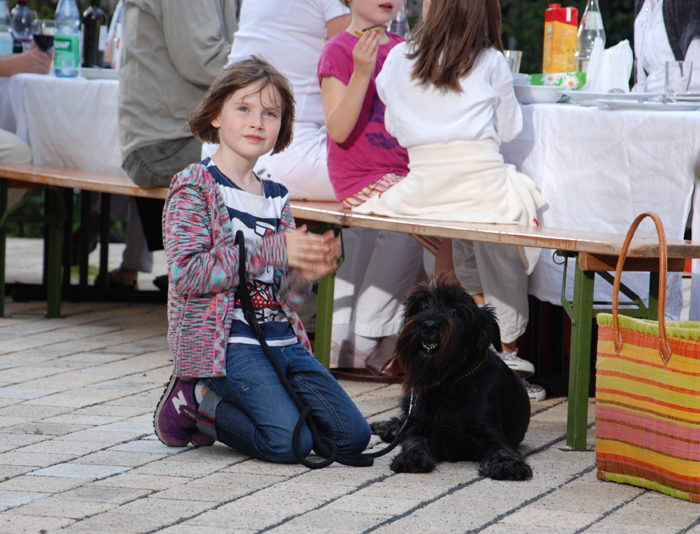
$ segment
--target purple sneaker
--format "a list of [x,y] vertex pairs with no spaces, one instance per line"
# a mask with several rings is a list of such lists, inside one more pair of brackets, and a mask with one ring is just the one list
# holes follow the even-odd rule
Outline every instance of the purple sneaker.
[[215,439],[208,435],[201,432],[196,431],[191,434],[190,439],[193,444],[198,447],[205,446],[209,446],[214,444]]
[[154,426],[156,435],[162,443],[174,447],[186,447],[190,441],[192,432],[196,432],[196,407],[194,389],[197,379],[186,380],[172,376],[159,402],[154,415]]

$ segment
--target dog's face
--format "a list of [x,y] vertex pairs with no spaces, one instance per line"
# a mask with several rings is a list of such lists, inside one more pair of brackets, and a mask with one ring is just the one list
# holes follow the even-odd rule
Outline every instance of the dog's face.
[[404,389],[419,393],[443,380],[470,360],[481,359],[492,343],[497,350],[501,351],[500,331],[493,311],[487,306],[479,307],[465,290],[456,284],[447,283],[443,279],[429,284],[420,284],[407,296],[404,326],[397,343],[396,352],[405,372]]

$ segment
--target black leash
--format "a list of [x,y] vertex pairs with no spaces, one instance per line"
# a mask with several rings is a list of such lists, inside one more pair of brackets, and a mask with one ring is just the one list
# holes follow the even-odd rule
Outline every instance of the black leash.
[[[293,389],[279,363],[275,358],[265,340],[264,335],[255,315],[249,291],[247,285],[245,240],[243,232],[239,230],[236,234],[235,239],[236,244],[239,248],[239,283],[236,295],[240,301],[246,319],[251,330],[258,341],[276,372],[283,386],[301,413],[293,433],[293,452],[298,462],[307,467],[313,469],[323,468],[335,462],[350,466],[361,467],[367,467],[373,465],[374,458],[380,457],[392,451],[400,442],[400,438],[412,411],[414,400],[412,394],[408,416],[392,443],[382,450],[371,453],[353,453],[339,456],[336,444],[326,437],[321,436],[311,416],[312,408],[304,404]],[[313,438],[313,450],[325,460],[317,462],[310,462],[303,456],[299,447],[299,439],[304,423],[308,425]]]

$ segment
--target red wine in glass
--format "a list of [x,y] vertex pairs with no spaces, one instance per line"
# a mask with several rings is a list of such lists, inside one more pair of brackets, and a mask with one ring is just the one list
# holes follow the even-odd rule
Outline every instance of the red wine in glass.
[[37,34],[33,34],[33,38],[35,43],[41,50],[45,52],[51,50],[53,46],[54,37],[53,35]]

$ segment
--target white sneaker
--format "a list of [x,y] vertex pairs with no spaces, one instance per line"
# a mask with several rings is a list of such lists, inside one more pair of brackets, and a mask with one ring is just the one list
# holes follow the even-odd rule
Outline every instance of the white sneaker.
[[523,379],[534,375],[535,371],[534,365],[530,362],[522,359],[517,356],[518,349],[516,348],[514,352],[510,353],[505,351],[496,352],[501,359],[505,362],[507,366],[517,372]]
[[546,393],[545,389],[541,386],[536,384],[530,384],[527,380],[522,379],[528,393],[529,398],[531,402],[536,402],[544,400],[546,397]]

